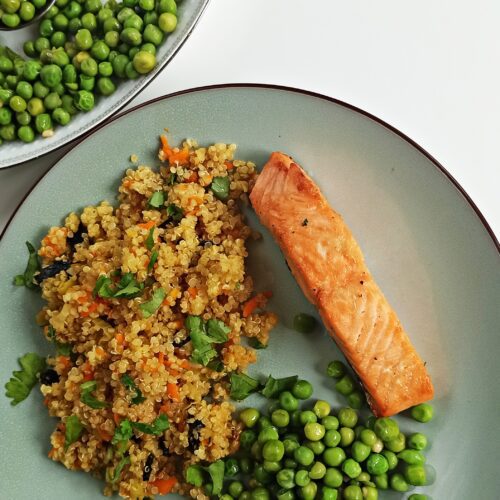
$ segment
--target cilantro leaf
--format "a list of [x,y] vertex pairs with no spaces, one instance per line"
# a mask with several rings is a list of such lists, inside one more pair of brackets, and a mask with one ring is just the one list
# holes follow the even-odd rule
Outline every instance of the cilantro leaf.
[[105,275],[100,275],[97,280],[95,286],[93,290],[93,294],[94,298],[98,296],[105,298],[112,298],[114,294],[112,287],[113,283],[111,279]]
[[201,466],[193,464],[188,467],[186,471],[186,482],[196,487],[201,487],[204,482],[204,468]]
[[212,463],[208,466],[207,470],[211,478],[213,487],[212,492],[213,495],[217,495],[222,492],[225,465],[223,460],[218,460]]
[[85,382],[80,385],[80,398],[81,402],[94,409],[101,409],[110,406],[109,403],[97,399],[90,394],[97,388],[97,383],[94,379],[89,381]]
[[207,333],[211,338],[213,342],[218,343],[225,343],[228,339],[228,333],[232,330],[220,320],[214,319],[209,319],[207,322]]
[[132,422],[131,424],[133,428],[147,434],[152,434],[157,436],[162,434],[166,430],[170,428],[168,417],[164,414],[162,414],[153,421],[152,424],[148,424],[137,422]]
[[76,415],[71,415],[66,419],[65,424],[65,440],[64,449],[66,450],[73,443],[78,440],[83,430],[83,426],[79,419]]
[[154,231],[155,227],[152,227],[149,232],[145,243],[148,250],[152,250],[152,249],[154,245]]
[[214,177],[212,182],[210,188],[216,198],[222,201],[226,201],[229,197],[229,193],[230,181],[228,175],[223,177]]
[[115,468],[111,482],[115,484],[118,480],[125,465],[130,464],[130,458],[129,456],[125,456],[121,458],[119,462]]
[[245,399],[252,393],[257,391],[261,385],[259,381],[245,374],[241,373],[232,373],[230,377],[230,396],[233,400],[240,401]]
[[150,272],[153,268],[158,258],[159,254],[158,250],[154,249],[151,255],[151,256],[150,260],[148,264],[147,271]]
[[277,379],[274,378],[270,375],[267,380],[264,387],[260,393],[269,399],[273,398],[277,396],[282,392],[286,390],[291,390],[291,389],[297,380],[299,376],[294,376]]
[[37,286],[34,282],[34,277],[36,273],[40,270],[40,264],[38,260],[38,256],[36,250],[30,242],[25,242],[29,252],[29,256],[27,265],[25,270],[23,274],[15,276],[13,283],[17,286],[25,286],[28,288],[32,289]]
[[165,195],[163,191],[156,191],[158,192],[154,192],[148,201],[149,206],[153,208],[160,208],[164,203],[165,199]]
[[134,395],[131,399],[131,403],[135,405],[143,402],[146,398],[142,394],[141,390],[137,387],[132,378],[128,374],[124,374],[121,378],[122,384],[130,391],[134,393]]
[[138,283],[133,274],[134,273],[125,273],[120,280],[117,286],[117,290],[114,294],[115,298],[121,297],[126,298],[133,298],[142,293],[143,289],[143,284]]
[[39,375],[45,368],[46,364],[46,360],[35,353],[27,353],[18,360],[22,370],[13,372],[13,375],[5,385],[6,392],[5,395],[10,398],[12,398],[11,405],[15,406],[22,401],[27,398],[32,389],[37,383]]
[[132,437],[133,433],[132,425],[129,419],[123,419],[120,423],[116,428],[112,440],[112,444],[114,445],[128,441]]
[[185,325],[191,339],[193,350],[191,357],[191,360],[196,363],[206,366],[211,360],[217,356],[217,351],[212,346],[213,339],[206,334],[204,330],[204,325],[202,319],[197,316],[188,316],[185,321]]
[[148,318],[155,313],[162,303],[165,297],[165,292],[162,288],[158,288],[154,290],[151,300],[138,305],[142,312],[143,318]]
[[183,209],[174,204],[169,204],[166,211],[169,218],[171,218],[173,221],[178,222],[183,218],[184,214]]

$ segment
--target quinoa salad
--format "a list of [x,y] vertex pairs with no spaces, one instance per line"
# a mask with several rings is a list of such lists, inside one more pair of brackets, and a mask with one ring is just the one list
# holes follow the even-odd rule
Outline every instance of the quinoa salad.
[[28,395],[33,374],[38,374],[47,412],[59,420],[50,438],[49,458],[72,470],[83,470],[105,480],[104,494],[139,499],[172,492],[201,499],[207,497],[203,490],[185,482],[185,471],[191,464],[216,462],[236,450],[242,425],[234,418],[229,396],[231,376],[245,370],[257,357],[255,347],[266,347],[270,331],[278,320],[274,314],[263,310],[271,292],[253,290],[252,278],[246,273],[247,239],[260,237],[246,225],[241,210],[258,175],[254,163],[234,159],[236,145],[216,144],[202,148],[189,139],[178,148],[170,147],[166,136],[160,136],[159,169],[142,166],[127,169],[119,187],[117,207],[105,201],[68,215],[61,227],[51,227],[37,250],[29,243],[30,257],[25,273],[16,277],[16,284],[40,289],[45,304],[36,319],[48,341],[54,344],[57,353],[44,359],[30,352],[19,360],[24,373],[6,384],[7,394],[15,405]]

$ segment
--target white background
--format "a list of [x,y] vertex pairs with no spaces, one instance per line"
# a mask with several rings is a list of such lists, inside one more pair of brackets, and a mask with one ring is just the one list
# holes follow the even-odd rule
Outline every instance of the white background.
[[[415,2],[400,0],[311,0],[307,2],[292,0],[212,0],[192,35],[178,54],[149,87],[132,102],[129,107],[154,97],[187,88],[215,83],[246,82],[281,84],[319,92],[348,102],[376,115],[408,135],[440,161],[459,182],[479,207],[496,234],[500,235],[500,38],[498,28],[500,20],[500,2],[496,0],[422,0]],[[24,165],[0,171],[0,232],[22,198],[41,175],[63,154],[64,149]]]

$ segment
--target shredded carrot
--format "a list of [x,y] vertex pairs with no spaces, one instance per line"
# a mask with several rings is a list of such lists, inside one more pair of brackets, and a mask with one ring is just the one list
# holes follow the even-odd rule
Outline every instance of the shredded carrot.
[[80,316],[85,317],[87,317],[98,308],[99,304],[100,303],[96,301],[92,303],[91,303],[87,310],[80,313]]
[[179,376],[179,372],[178,371],[171,368],[169,368],[169,374],[175,377]]
[[170,150],[170,148],[167,137],[165,135],[161,135],[160,138],[162,145],[162,149],[164,152]]
[[71,361],[69,356],[58,356],[58,361],[63,365],[65,369],[69,369],[71,366]]
[[168,140],[166,136],[162,135],[160,138],[162,145],[162,151],[170,164],[177,163],[182,165],[187,163],[189,159],[189,152],[188,148],[184,148],[183,150],[175,152],[169,145]]
[[100,430],[98,431],[99,437],[104,441],[109,442],[111,441],[113,436],[106,431],[104,430]]
[[95,349],[95,353],[100,359],[104,359],[106,356],[107,355],[105,351],[101,346],[97,346]]
[[191,368],[191,364],[186,358],[179,363],[182,368],[186,369],[190,369]]
[[188,289],[188,293],[192,299],[196,298],[196,297],[198,293],[198,289],[195,287],[189,287]]
[[199,177],[196,171],[193,171],[189,176],[186,180],[186,182],[193,183],[197,182]]
[[272,292],[266,291],[256,295],[247,301],[243,306],[243,310],[242,314],[244,318],[248,317],[249,315],[253,313],[255,309],[259,308],[264,306],[268,298],[272,297]]
[[120,423],[121,418],[119,414],[113,413],[113,419],[116,425],[119,425]]
[[161,351],[158,355],[158,361],[160,365],[163,365],[164,363],[164,353],[162,352]]
[[234,167],[234,166],[233,162],[227,161],[226,160],[225,165],[227,170],[229,171],[233,169]]
[[167,393],[170,398],[174,401],[179,401],[179,389],[177,385],[173,383],[167,383]]
[[167,415],[170,410],[170,403],[166,402],[161,407],[160,405],[159,412]]
[[143,229],[149,230],[150,229],[155,225],[155,222],[151,220],[150,221],[143,223],[139,223],[138,226],[139,227]]
[[152,482],[151,484],[158,489],[158,493],[161,495],[166,495],[171,492],[173,488],[177,483],[177,479],[174,477],[167,477],[169,478],[162,479],[158,479]]
[[121,333],[117,333],[115,336],[116,343],[120,345],[124,343],[124,339],[125,339],[124,335]]

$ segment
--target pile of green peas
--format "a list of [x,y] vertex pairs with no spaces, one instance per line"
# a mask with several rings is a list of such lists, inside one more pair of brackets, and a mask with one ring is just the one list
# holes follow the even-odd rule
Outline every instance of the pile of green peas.
[[[404,436],[395,419],[370,417],[362,425],[358,412],[350,407],[343,407],[335,414],[328,402],[323,400],[307,401],[313,394],[312,384],[304,380],[298,380],[290,391],[283,391],[276,400],[271,402],[266,415],[252,407],[242,410],[238,416],[244,427],[240,437],[240,450],[236,455],[225,460],[225,480],[221,495],[212,495],[213,485],[208,477],[198,477],[198,486],[202,486],[207,495],[224,500],[267,500],[274,498],[281,500],[291,500],[298,498],[305,500],[321,499],[326,500],[376,500],[380,490],[393,490],[397,492],[407,492],[414,486],[423,486],[427,483],[426,458],[422,452],[428,445],[426,436],[419,432]],[[414,493],[407,497],[411,500],[427,500],[426,494]]]
[[335,386],[336,391],[346,398],[348,404],[351,408],[360,409],[366,402],[365,396],[357,383],[349,372],[345,364],[338,360],[334,360],[328,364],[326,371],[327,375],[332,378],[337,379]]
[[0,23],[6,27],[11,28],[15,28],[24,23],[31,21],[34,17],[36,13],[45,7],[47,0],[0,0]]
[[57,0],[44,16],[38,26],[39,38],[24,43],[24,53],[31,59],[25,59],[6,47],[0,47],[0,142],[18,139],[24,142],[32,142],[38,134],[44,137],[53,135],[55,125],[65,126],[77,112],[88,112],[95,106],[96,96],[110,96],[115,90],[119,80],[134,79],[152,71],[156,65],[156,50],[166,37],[177,28],[177,0],[123,0],[120,4],[114,0],[107,0],[105,4],[98,0]]

